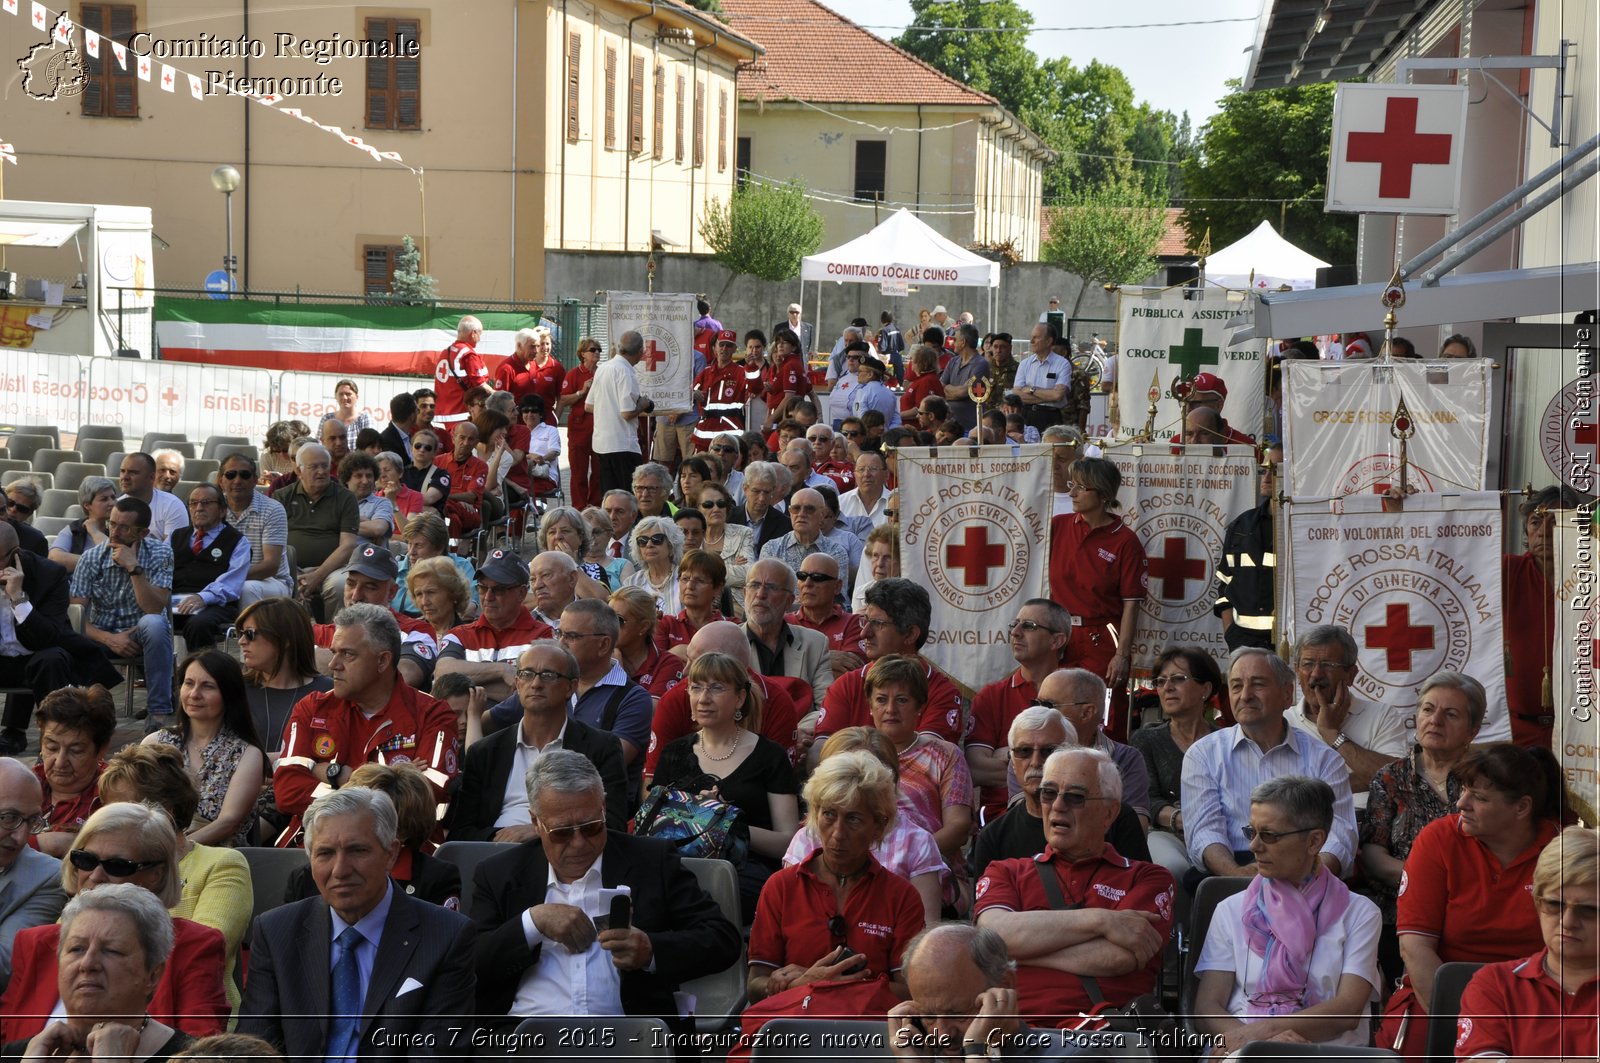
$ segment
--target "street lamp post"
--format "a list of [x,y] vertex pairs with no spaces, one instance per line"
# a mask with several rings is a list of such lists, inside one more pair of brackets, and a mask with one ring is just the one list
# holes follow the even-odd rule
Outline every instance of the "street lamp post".
[[224,164],[215,168],[211,175],[211,182],[214,188],[224,195],[226,216],[226,248],[224,262],[224,268],[229,280],[230,297],[237,285],[236,278],[237,262],[233,252],[233,226],[231,200],[233,192],[238,188],[241,179],[238,170],[230,165]]

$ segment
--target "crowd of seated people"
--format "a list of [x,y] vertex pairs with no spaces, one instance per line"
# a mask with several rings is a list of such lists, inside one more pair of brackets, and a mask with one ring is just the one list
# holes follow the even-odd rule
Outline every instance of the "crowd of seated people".
[[[464,1016],[502,1034],[528,1016],[639,1014],[685,1031],[684,984],[736,968],[744,973],[752,1025],[859,982],[858,1013],[955,1041],[1063,1025],[1176,988],[1161,975],[1204,881],[1233,880],[1195,949],[1189,1046],[1222,1057],[1253,1041],[1378,1047],[1419,1056],[1441,964],[1484,964],[1461,1000],[1461,1056],[1594,1054],[1598,859],[1593,827],[1571,827],[1560,770],[1546,747],[1474,743],[1490,706],[1477,679],[1443,670],[1421,684],[1414,732],[1352,694],[1354,644],[1341,628],[1305,631],[1288,656],[1247,645],[1225,663],[1183,646],[1159,653],[1153,675],[1161,720],[1118,733],[1105,677],[1127,673],[1121,652],[1082,645],[1086,619],[1063,594],[1025,602],[1008,628],[1016,670],[970,697],[923,654],[933,615],[927,588],[899,576],[898,504],[889,449],[941,429],[959,400],[932,390],[887,432],[877,409],[823,420],[809,398],[779,389],[761,433],[715,432],[703,454],[638,465],[630,485],[545,507],[522,539],[476,553],[459,549],[492,492],[516,505],[559,482],[513,466],[564,461],[542,398],[519,396],[522,427],[480,394],[458,420],[431,424],[433,392],[393,403],[392,435],[334,418],[282,448],[280,483],[241,496],[262,469],[242,454],[189,499],[191,524],[157,538],[155,507],[86,479],[82,517],[49,550],[59,567],[79,569],[100,644],[147,660],[186,550],[210,546],[209,505],[238,526],[233,650],[200,647],[170,668],[170,712],[152,709],[145,741],[118,748],[115,705],[105,684],[62,685],[36,702],[37,763],[0,763],[0,1055],[118,1046],[133,1058],[166,1058],[213,1034],[257,1035],[284,1053],[334,1058],[371,1054],[377,1029],[436,1040]],[[697,854],[731,864],[732,897],[716,894],[713,871],[685,863],[666,828],[730,806],[732,827]],[[1111,514],[1119,481],[1088,458],[1076,463],[1069,522]],[[302,868],[263,897],[245,855],[267,847],[304,850]],[[447,842],[489,843],[495,853],[463,868]],[[921,344],[908,360],[925,377],[940,370]],[[972,1009],[970,1025],[950,1026],[950,1000]],[[1098,524],[1072,532],[1089,545],[1113,534]],[[1106,605],[1095,613],[1114,629],[1126,613]]]

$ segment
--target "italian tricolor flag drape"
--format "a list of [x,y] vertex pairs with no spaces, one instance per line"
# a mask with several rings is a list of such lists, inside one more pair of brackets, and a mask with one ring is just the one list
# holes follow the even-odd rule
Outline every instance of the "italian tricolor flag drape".
[[454,341],[459,318],[471,312],[483,322],[485,332],[477,348],[491,368],[513,352],[516,331],[539,323],[539,313],[486,312],[433,305],[389,306],[302,303],[281,305],[241,300],[160,298],[155,301],[156,338],[163,359],[215,364],[354,375],[433,375],[440,351]]

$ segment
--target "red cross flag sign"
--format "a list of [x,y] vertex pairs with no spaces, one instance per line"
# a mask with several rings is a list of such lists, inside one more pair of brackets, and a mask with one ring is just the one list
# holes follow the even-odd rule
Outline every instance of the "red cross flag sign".
[[1339,84],[1335,101],[1326,209],[1330,211],[1375,213],[1452,214],[1458,211],[1468,96],[1466,86],[1434,85]]
[[681,413],[693,409],[693,326],[696,296],[688,294],[647,293],[610,291],[606,293],[609,335],[608,349],[613,351],[624,332],[637,330],[644,339],[644,352],[635,369],[641,392],[655,402],[658,415]]
[[1423,493],[1408,497],[1403,513],[1384,512],[1381,498],[1368,494],[1347,496],[1335,507],[1325,501],[1288,504],[1290,566],[1278,565],[1292,580],[1285,597],[1292,638],[1314,625],[1335,624],[1348,630],[1359,646],[1359,668],[1351,687],[1356,695],[1389,707],[1413,725],[1421,682],[1443,668],[1479,678],[1488,692],[1488,712],[1477,742],[1510,739],[1505,693],[1505,657],[1502,638],[1501,551],[1502,517],[1498,492],[1462,491],[1448,495]]

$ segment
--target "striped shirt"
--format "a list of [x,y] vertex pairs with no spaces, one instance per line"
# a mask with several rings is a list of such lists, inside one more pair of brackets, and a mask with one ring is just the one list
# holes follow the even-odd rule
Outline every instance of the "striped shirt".
[[1182,804],[1186,842],[1190,857],[1197,866],[1204,867],[1202,855],[1211,844],[1221,844],[1234,854],[1250,848],[1241,830],[1249,823],[1250,795],[1259,784],[1281,776],[1298,775],[1327,781],[1335,793],[1334,824],[1322,851],[1339,859],[1342,875],[1353,873],[1356,848],[1356,827],[1349,772],[1342,757],[1327,744],[1284,722],[1285,740],[1264,753],[1237,725],[1213,732],[1194,743],[1184,757],[1182,776]]
[[[287,516],[281,504],[258,490],[253,497],[252,504],[243,512],[228,511],[226,520],[239,531],[251,545],[251,566],[262,562],[264,545],[286,546],[288,539]],[[288,584],[290,580],[287,550],[281,550],[278,569],[274,577]]]

